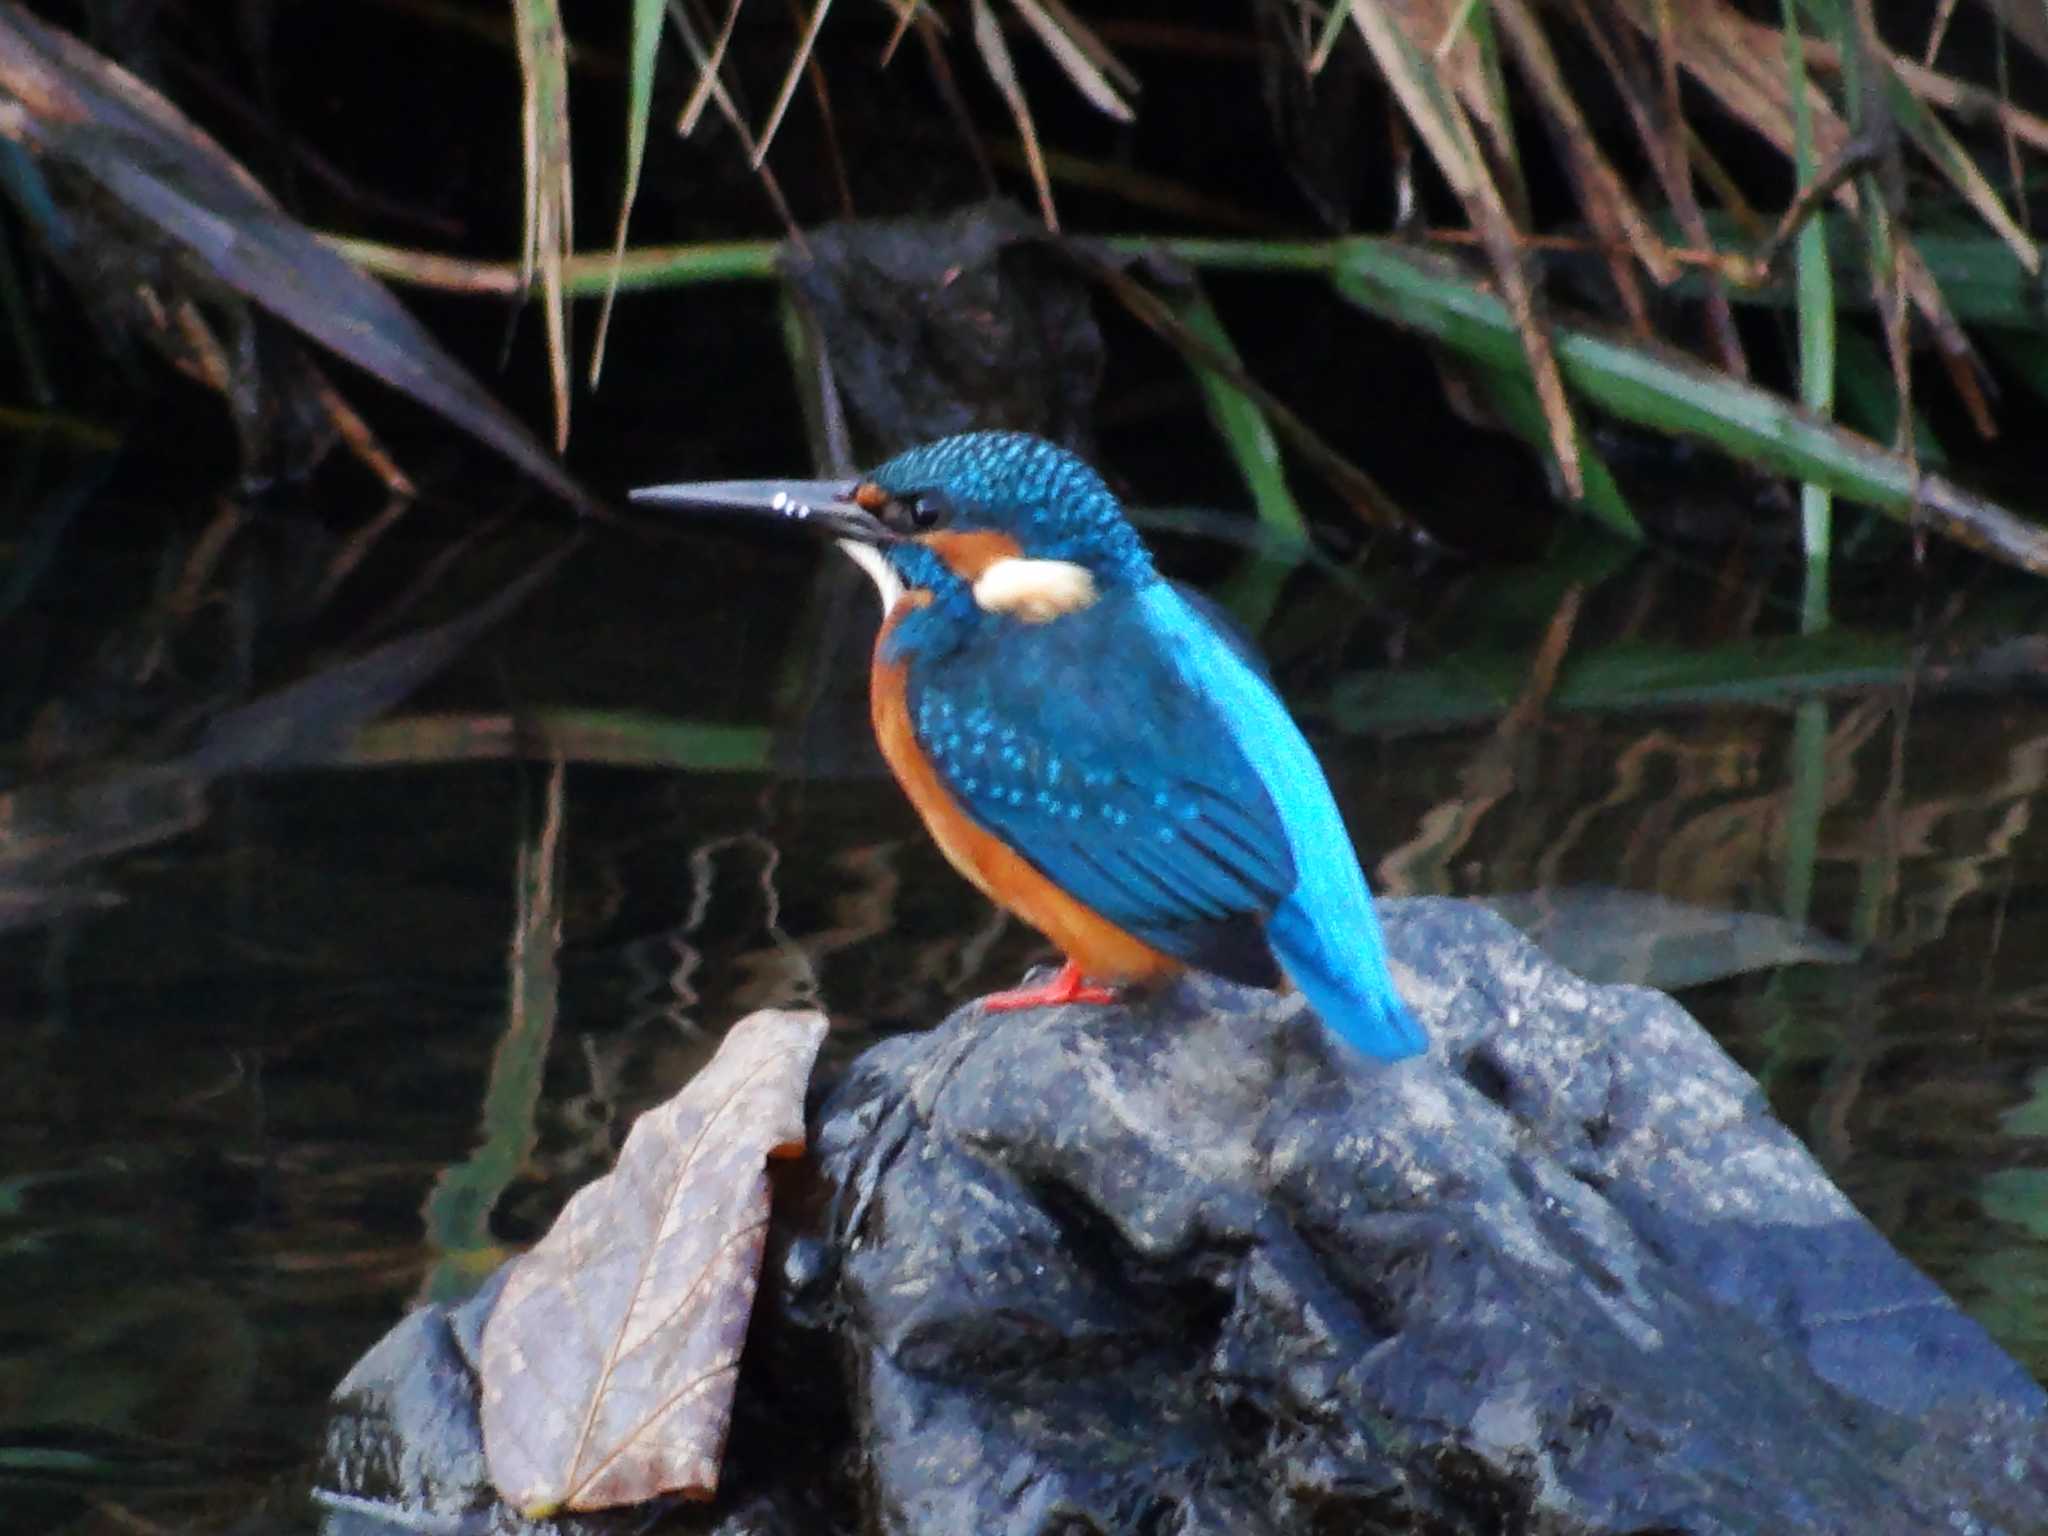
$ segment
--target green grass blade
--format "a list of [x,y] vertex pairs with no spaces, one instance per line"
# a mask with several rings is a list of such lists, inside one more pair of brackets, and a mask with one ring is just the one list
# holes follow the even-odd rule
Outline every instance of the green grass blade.
[[1474,14],[1481,0],[1460,0],[1458,6],[1446,24],[1442,36],[1431,52],[1440,59],[1446,56],[1452,47],[1468,28],[1474,26]]
[[[1839,329],[1836,338],[1837,360],[1836,380],[1843,415],[1854,422],[1858,429],[1877,442],[1890,442],[1899,439],[1899,404],[1889,363],[1879,345],[1857,329]],[[1913,454],[1921,466],[1943,469],[1949,461],[1945,448],[1917,408],[1912,419]]]
[[[621,291],[685,287],[703,283],[777,278],[778,242],[758,240],[640,248],[626,252],[616,265],[610,256],[571,256],[563,265],[564,292],[573,297],[599,296],[615,285]],[[322,245],[368,274],[396,282],[477,295],[516,297],[523,292],[519,269],[511,263],[469,260],[323,232],[318,237]]]
[[1321,72],[1334,48],[1338,37],[1349,15],[1354,0],[1337,0],[1326,16],[1307,63],[1308,73],[1313,77]]
[[1256,639],[1260,638],[1280,608],[1280,601],[1296,566],[1288,561],[1255,554],[1247,557],[1213,592],[1212,596],[1235,618],[1246,634]]
[[[1254,500],[1260,522],[1269,530],[1300,542],[1307,541],[1306,523],[1289,487],[1279,444],[1263,409],[1222,371],[1204,364],[1196,354],[1186,358],[1202,391],[1207,411]],[[1187,330],[1242,373],[1242,360],[1228,332],[1205,293],[1197,285],[1174,308]]]
[[[1903,521],[1916,520],[1950,538],[2032,573],[2048,575],[2048,530],[1913,465],[1906,457],[1821,419],[1774,393],[1726,376],[1679,352],[1644,342],[1619,340],[1585,329],[1557,329],[1552,336],[1565,379],[1582,397],[1625,421],[1713,443],[1737,458],[1821,485]],[[1360,239],[1340,243],[1333,280],[1341,294],[1362,307],[1497,368],[1520,371],[1520,339],[1500,299],[1476,286],[1462,269],[1389,241]]]
[[[1794,246],[1801,402],[1817,417],[1825,419],[1833,415],[1836,368],[1835,321],[1832,273],[1824,226],[1810,218],[1799,231]],[[1801,524],[1806,564],[1801,626],[1810,632],[1826,626],[1828,615],[1828,570],[1832,537],[1832,499],[1827,486],[1808,478],[1801,486]],[[1794,106],[1794,161],[1799,188],[1811,187],[1817,176],[1813,127],[1797,0],[1781,0],[1788,86]],[[1787,911],[1788,917],[1803,918],[1804,913]]]
[[2039,284],[2006,245],[1989,235],[1915,234],[1914,245],[1959,320],[1973,324],[2023,330],[2039,335],[2043,322]]
[[719,723],[607,710],[547,709],[521,714],[425,714],[388,718],[364,727],[325,766],[359,768],[518,759],[546,759],[574,763],[715,773],[764,771],[770,766],[772,733],[768,727]]
[[665,0],[633,0],[629,54],[627,129],[627,156],[612,258],[591,358],[590,381],[594,387],[599,379],[630,218],[642,172],[645,147],[650,125],[654,75],[665,10]]
[[[20,111],[13,134],[41,170],[88,184],[112,206],[99,216],[137,225],[135,237],[240,295],[494,447],[574,505],[592,511],[597,504],[531,436],[388,291],[353,268],[279,207],[246,171],[167,101],[68,34],[42,23],[19,7],[0,7],[0,55],[43,80],[46,112]],[[13,154],[0,158],[0,179],[38,229],[62,214],[18,173],[26,162]]]
[[528,283],[538,279],[555,422],[555,450],[560,453],[568,442],[570,406],[567,298],[562,287],[562,266],[573,248],[574,227],[566,34],[558,0],[514,0],[515,27],[523,87],[521,120],[525,155],[523,265]]
[[[1485,367],[1475,373],[1497,413],[1516,435],[1541,454],[1548,455],[1547,425],[1534,392],[1524,374]],[[1578,449],[1585,476],[1584,510],[1608,530],[1632,542],[1644,542],[1645,534],[1611,471],[1582,430],[1578,429]]]
[[664,0],[633,0],[629,62],[629,86],[627,124],[627,163],[620,224],[621,240],[643,167],[645,146],[650,124],[654,74],[664,14]]
[[[1837,627],[1817,634],[1738,640],[1707,650],[1641,641],[1622,642],[1571,657],[1562,669],[1545,708],[1558,713],[1691,710],[1710,705],[1791,706],[1817,692],[1859,691],[1898,685],[1914,664],[1909,642],[1902,637],[1856,633]],[[1457,652],[1427,670],[1349,675],[1334,686],[1325,713],[1341,731],[1364,734],[1457,727],[1499,717],[1514,704],[1527,682],[1526,650],[1489,647]]]

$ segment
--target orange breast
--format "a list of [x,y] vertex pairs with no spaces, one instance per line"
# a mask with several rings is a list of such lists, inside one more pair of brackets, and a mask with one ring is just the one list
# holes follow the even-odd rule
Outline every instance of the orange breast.
[[985,894],[1051,939],[1093,981],[1119,985],[1159,977],[1185,968],[1180,962],[1148,945],[1063,891],[999,838],[972,821],[943,783],[913,734],[907,703],[907,664],[884,661],[883,648],[892,629],[910,607],[929,600],[927,594],[911,593],[896,606],[878,638],[871,675],[871,711],[877,739],[886,761],[949,861]]

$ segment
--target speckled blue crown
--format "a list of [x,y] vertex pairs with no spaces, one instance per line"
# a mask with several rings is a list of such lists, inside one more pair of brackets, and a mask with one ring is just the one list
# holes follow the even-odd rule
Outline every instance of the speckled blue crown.
[[935,490],[945,493],[955,507],[960,526],[991,528],[1011,534],[1030,557],[1077,561],[1111,579],[1138,579],[1152,571],[1149,555],[1101,477],[1079,457],[1043,439],[1021,432],[986,431],[948,437],[904,452],[876,469],[870,478],[895,496]]

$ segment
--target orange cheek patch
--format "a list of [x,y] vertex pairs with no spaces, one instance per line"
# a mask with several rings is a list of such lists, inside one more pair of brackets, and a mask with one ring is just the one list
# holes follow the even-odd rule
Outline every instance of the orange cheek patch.
[[993,531],[975,531],[962,533],[940,532],[920,536],[918,540],[933,549],[952,571],[971,584],[979,580],[990,566],[1001,560],[1018,558],[1022,553],[1021,546],[1009,534]]

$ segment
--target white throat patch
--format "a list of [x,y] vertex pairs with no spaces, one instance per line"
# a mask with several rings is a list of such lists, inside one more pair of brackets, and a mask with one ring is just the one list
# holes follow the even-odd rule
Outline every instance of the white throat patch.
[[884,614],[890,614],[905,591],[902,581],[882,551],[874,546],[849,539],[837,540],[840,548],[871,577],[877,588]]
[[1084,566],[1064,561],[1009,557],[994,560],[973,584],[974,601],[984,610],[1005,614],[1031,624],[1042,624],[1091,606],[1099,596],[1093,576]]

